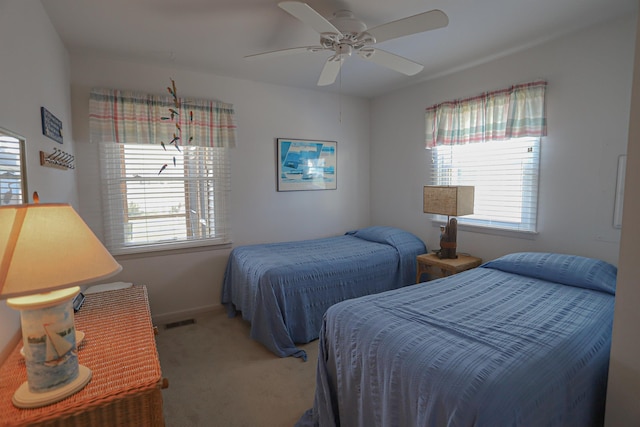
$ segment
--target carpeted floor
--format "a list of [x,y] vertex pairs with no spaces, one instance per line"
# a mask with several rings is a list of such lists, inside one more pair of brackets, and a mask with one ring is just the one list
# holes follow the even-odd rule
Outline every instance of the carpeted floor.
[[279,358],[257,342],[249,339],[249,324],[238,317],[228,318],[224,310],[195,318],[195,324],[166,329],[162,325],[158,325],[157,343],[163,376],[169,380],[169,387],[163,391],[165,422],[167,427],[291,427],[313,403],[318,340],[300,347],[307,351],[308,361],[296,358]]

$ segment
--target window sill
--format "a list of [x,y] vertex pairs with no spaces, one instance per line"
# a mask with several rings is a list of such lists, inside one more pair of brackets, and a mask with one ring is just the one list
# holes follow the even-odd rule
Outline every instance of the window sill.
[[[462,231],[509,237],[530,240],[535,240],[539,233],[537,232],[532,232],[494,228],[487,226],[469,225],[458,222],[457,229]],[[439,227],[446,225],[446,221],[432,220],[432,227]]]
[[214,243],[208,242],[208,243],[197,245],[192,244],[192,245],[164,247],[160,246],[129,249],[122,251],[113,254],[114,258],[123,260],[143,258],[147,258],[157,256],[162,256],[198,252],[204,252],[220,250],[227,250],[232,248],[232,242],[224,243]]

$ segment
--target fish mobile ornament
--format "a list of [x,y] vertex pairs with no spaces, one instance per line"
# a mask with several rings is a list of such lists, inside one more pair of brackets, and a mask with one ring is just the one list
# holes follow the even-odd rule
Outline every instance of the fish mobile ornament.
[[[171,78],[171,86],[166,87],[168,91],[173,98],[173,108],[168,108],[169,116],[164,116],[160,118],[163,120],[169,120],[174,121],[175,129],[172,140],[167,144],[174,146],[178,152],[182,154],[182,150],[180,148],[180,143],[184,140],[182,136],[183,130],[180,124],[180,119],[182,112],[182,108],[181,103],[177,95],[177,91],[175,81]],[[193,120],[193,111],[189,111],[189,118],[188,125],[189,131],[191,131]],[[163,164],[158,173],[159,176],[163,171],[167,169],[168,164]],[[164,151],[168,151],[166,145],[161,139],[160,143]],[[188,143],[193,142],[193,136],[188,136]],[[173,165],[176,166],[177,163],[175,155],[173,158]]]

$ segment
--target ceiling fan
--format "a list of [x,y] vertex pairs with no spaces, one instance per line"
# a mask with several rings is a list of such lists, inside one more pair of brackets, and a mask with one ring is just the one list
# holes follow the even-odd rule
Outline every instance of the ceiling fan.
[[368,29],[364,23],[347,10],[336,11],[329,21],[305,3],[296,1],[282,1],[278,6],[313,29],[320,34],[320,45],[290,48],[246,56],[245,59],[272,58],[295,53],[329,51],[334,53],[326,62],[321,73],[317,85],[322,86],[334,84],[344,60],[355,52],[361,58],[410,76],[419,73],[424,67],[420,64],[408,59],[374,47],[376,43],[444,27],[448,25],[448,16],[440,10],[433,10],[384,24]]

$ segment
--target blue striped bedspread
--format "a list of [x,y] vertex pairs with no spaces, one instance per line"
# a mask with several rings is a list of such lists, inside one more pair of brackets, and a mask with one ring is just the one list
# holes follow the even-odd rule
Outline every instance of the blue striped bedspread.
[[379,426],[472,427],[531,426],[602,426],[615,293],[616,267],[602,261],[568,255],[541,253],[522,253],[510,255],[477,268],[450,277],[339,303],[327,310],[320,335],[315,405],[303,415],[297,426],[323,426],[374,427]]
[[222,301],[231,317],[239,310],[243,318],[251,323],[250,335],[280,357],[294,356],[306,359],[306,352],[295,345],[318,339],[324,313],[329,306],[344,300],[398,288],[415,282],[416,266],[416,256],[426,252],[425,244],[412,233],[392,227],[373,226],[353,231],[341,236],[301,241],[240,246],[233,249],[229,258],[223,283]]

